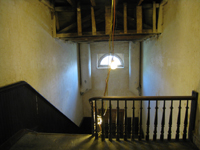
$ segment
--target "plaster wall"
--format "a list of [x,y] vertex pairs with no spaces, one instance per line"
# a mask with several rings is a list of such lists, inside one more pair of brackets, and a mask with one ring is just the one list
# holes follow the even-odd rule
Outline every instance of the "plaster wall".
[[129,89],[135,96],[139,96],[140,92],[139,87],[139,71],[140,55],[140,43],[138,42],[129,42]]
[[[200,41],[200,27],[199,29],[200,19],[199,15],[200,13],[200,0],[194,0],[191,1],[187,0],[168,0],[168,3],[164,7],[164,14],[163,33],[159,36],[148,39],[143,42],[143,67],[142,92],[144,96],[159,95],[191,95],[193,89],[194,90],[200,93],[200,50],[199,39]],[[194,135],[195,137],[194,142],[200,147],[200,99],[199,97],[197,109],[196,123]],[[172,132],[174,138],[176,130],[176,126],[177,116],[176,118],[177,111],[172,112],[174,116],[173,121],[173,128]],[[185,115],[184,112],[185,104],[182,104],[181,124],[183,121]],[[165,133],[167,132],[169,118],[166,118]],[[151,128],[153,128],[154,113],[152,113],[151,122]],[[162,112],[161,108],[163,104],[159,104],[159,111]],[[173,108],[178,107],[178,103],[175,103]],[[161,122],[161,117],[160,115],[158,122]],[[166,108],[170,107],[168,103]],[[160,129],[159,127],[158,133],[160,133]],[[142,128],[146,128],[145,126]]]
[[91,85],[91,59],[90,44],[86,43],[80,43],[80,57],[81,73],[81,94],[83,94],[92,88]]
[[[95,42],[90,44],[91,54],[91,61],[92,85],[92,89],[83,95],[83,104],[84,116],[86,117],[90,117],[91,115],[91,108],[89,104],[89,98],[97,96],[104,96],[105,85],[105,81],[107,76],[108,70],[106,69],[97,69],[97,54],[102,53],[108,53],[109,51],[109,42]],[[109,79],[108,90],[108,96],[134,96],[134,94],[133,93],[129,91],[129,42],[114,42],[115,53],[123,53],[124,55],[124,68],[120,68],[115,70],[111,70]],[[120,103],[120,109],[124,109],[124,103]],[[128,109],[128,113],[131,113],[133,107],[129,107]],[[116,104],[114,102],[111,107],[116,108]]]
[[79,85],[77,55],[77,44],[74,43],[64,42],[58,39],[54,39],[52,36],[52,26],[51,13],[49,9],[37,0],[0,0],[0,51],[0,72],[1,76],[0,81],[0,86],[11,84],[23,80],[27,82],[32,86],[56,107],[64,114],[75,123],[79,125],[82,118],[82,101],[80,96]]

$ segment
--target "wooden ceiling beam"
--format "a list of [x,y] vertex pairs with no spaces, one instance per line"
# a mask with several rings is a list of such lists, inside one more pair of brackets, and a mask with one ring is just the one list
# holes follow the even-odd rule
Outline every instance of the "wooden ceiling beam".
[[105,6],[105,33],[106,35],[110,34],[111,26],[111,6]]
[[77,31],[79,36],[83,35],[82,34],[82,28],[81,15],[81,7],[79,2],[77,9]]
[[[77,26],[77,22],[73,22],[73,23],[59,31],[59,33],[66,32],[76,27]],[[91,17],[91,15],[89,15],[87,16],[82,19],[82,23],[84,23],[88,21],[90,21]],[[98,16],[104,12],[104,9],[98,9],[100,10],[96,11],[95,16]]]
[[[64,40],[68,40],[76,42],[80,42],[91,41],[108,41],[109,39],[109,35],[106,35],[102,36],[94,36],[84,37],[84,36],[72,38],[71,37],[69,38],[63,38]],[[115,35],[114,38],[115,41],[130,41],[137,40],[141,40],[150,36],[153,36],[151,35],[146,35],[140,34],[142,35],[137,34],[139,35],[128,35],[130,36],[125,35],[121,35],[119,36]]]
[[127,3],[124,3],[124,34],[128,33],[127,32]]
[[91,7],[91,16],[92,30],[92,35],[96,35],[96,23],[95,18],[94,9],[95,8]]
[[156,4],[154,0],[153,5],[153,14],[152,18],[153,22],[152,21],[153,27],[153,32],[156,33]]
[[142,33],[142,6],[137,6],[136,9],[136,23],[137,33]]

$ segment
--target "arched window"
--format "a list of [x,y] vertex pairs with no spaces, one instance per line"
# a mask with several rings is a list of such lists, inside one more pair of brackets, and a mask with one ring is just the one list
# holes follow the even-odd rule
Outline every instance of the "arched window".
[[109,54],[98,54],[98,66],[96,66],[100,69],[109,68],[111,63],[112,59],[116,62],[114,63],[117,63],[117,68],[124,68],[124,65],[123,54],[114,54],[114,56],[113,56]]

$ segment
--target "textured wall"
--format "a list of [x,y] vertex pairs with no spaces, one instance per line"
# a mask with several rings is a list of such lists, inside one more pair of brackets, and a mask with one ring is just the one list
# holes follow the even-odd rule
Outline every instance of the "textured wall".
[[[195,90],[200,93],[200,52],[200,47],[199,43],[200,37],[200,27],[199,29],[200,21],[200,0],[194,0],[190,1],[188,0],[169,0],[167,4],[164,7],[164,28],[163,32],[160,36],[147,40],[143,42],[143,96],[152,95],[191,95],[192,90]],[[200,133],[200,99],[199,99],[197,111],[196,125],[195,130],[195,140],[196,144],[200,142]],[[173,121],[176,125],[176,118],[174,117]],[[173,128],[173,135],[175,132],[175,128]],[[166,124],[166,129],[168,128],[168,124]],[[184,107],[186,106],[182,106],[182,111]],[[182,119],[184,115],[182,112]],[[174,115],[177,113],[175,110]],[[176,106],[179,104],[175,104],[175,108]]]
[[[108,70],[106,69],[97,69],[97,54],[102,53],[108,53],[109,51],[109,42],[100,42],[98,43],[92,43],[90,44],[91,54],[91,62],[92,66],[91,70],[92,74],[92,90],[91,90],[83,95],[83,102],[84,116],[91,116],[91,109],[88,101],[90,97],[98,96],[102,96],[104,95],[105,85],[105,78],[106,80]],[[129,42],[115,42],[115,46],[114,44],[116,54],[117,53],[123,53],[124,55],[124,68],[120,68],[115,70],[111,70],[108,87],[108,96],[134,96],[132,95],[134,94],[129,91]],[[124,107],[124,103],[120,103],[120,108],[123,109]],[[113,108],[115,108],[115,103],[112,104]],[[131,112],[131,108],[127,111]]]
[[80,59],[81,71],[80,75],[81,73],[81,94],[85,93],[86,92],[92,88],[91,85],[91,59],[90,44],[86,43],[80,43]]
[[78,69],[77,58],[77,44],[65,42],[52,38],[52,27],[51,15],[49,9],[37,0],[0,0],[0,50],[0,72],[1,76],[0,81],[0,86],[2,86],[22,80],[26,81],[31,85],[62,112],[79,126],[82,117],[82,104],[81,98],[79,95]]
[[140,55],[140,43],[138,42],[132,43],[134,42],[129,42],[129,89],[135,96],[139,96],[140,91],[139,88],[139,71]]

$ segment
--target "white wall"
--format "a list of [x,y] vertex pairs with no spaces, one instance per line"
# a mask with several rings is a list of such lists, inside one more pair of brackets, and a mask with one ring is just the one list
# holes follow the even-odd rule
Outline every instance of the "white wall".
[[139,68],[140,64],[139,66],[140,60],[140,42],[129,42],[129,89],[135,96],[139,96],[140,92],[139,85]]
[[[89,98],[96,96],[104,96],[105,85],[105,81],[107,76],[108,70],[106,69],[97,69],[97,54],[100,53],[108,53],[109,51],[109,42],[95,42],[90,44],[91,54],[91,63],[92,83],[92,89],[88,92],[83,95],[83,104],[84,116],[86,117],[90,117],[91,115],[91,108],[89,104]],[[111,70],[108,87],[108,96],[134,96],[134,94],[129,91],[129,42],[114,42],[115,53],[124,53],[124,68],[120,68],[115,70]],[[124,103],[120,103],[120,108],[124,110]],[[132,112],[132,107],[129,108],[128,112]],[[115,104],[113,102],[113,108],[115,108]]]
[[90,44],[86,43],[80,43],[80,58],[81,74],[80,72],[81,76],[81,94],[83,94],[92,88],[91,85],[91,57]]
[[78,125],[80,124],[82,117],[82,101],[79,92],[77,53],[77,44],[68,42],[64,42],[60,40],[52,38],[52,26],[51,13],[47,7],[37,0],[0,0],[0,51],[0,72],[1,76],[0,81],[0,86],[11,84],[23,80],[27,82],[32,86],[71,120]]
[[[199,29],[200,21],[200,1],[198,0],[169,0],[167,4],[164,7],[164,25],[163,32],[160,36],[152,38],[143,42],[143,92],[142,90],[144,96],[159,95],[191,95],[192,90],[197,90],[195,91],[200,92],[200,50],[199,39],[200,41],[200,27]],[[200,144],[200,98],[198,101],[196,122],[195,131],[195,143],[200,147],[199,142]],[[176,128],[176,122],[177,118],[175,116],[173,119],[174,124],[172,133],[175,134]],[[168,127],[168,118],[166,118],[166,130]],[[185,114],[182,112],[182,123]],[[185,108],[183,103],[182,110]],[[175,110],[174,115],[178,113]],[[152,115],[152,123],[154,118]],[[178,103],[174,105],[177,107]],[[160,108],[163,106],[160,104]],[[169,107],[169,104],[166,106]],[[158,133],[160,134],[160,130]]]

